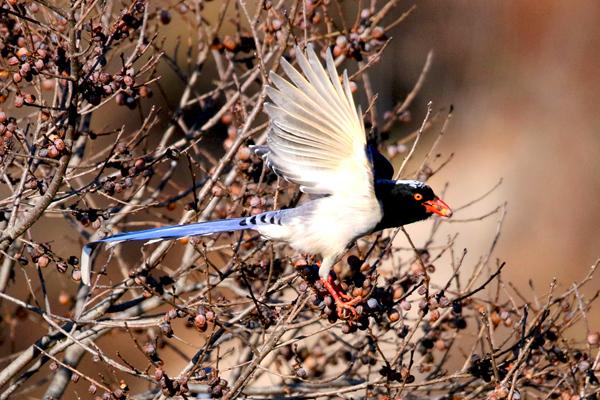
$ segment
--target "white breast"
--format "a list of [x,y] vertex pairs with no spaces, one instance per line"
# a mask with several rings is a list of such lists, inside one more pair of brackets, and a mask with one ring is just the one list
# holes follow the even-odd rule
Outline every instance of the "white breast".
[[325,257],[336,257],[342,254],[355,239],[371,231],[380,220],[381,214],[379,204],[373,200],[359,198],[349,204],[348,199],[341,201],[335,195],[314,200],[314,207],[305,207],[311,212],[301,213],[291,218],[282,226],[270,226],[260,227],[259,232],[268,238],[287,241],[294,249],[304,253],[319,254]]

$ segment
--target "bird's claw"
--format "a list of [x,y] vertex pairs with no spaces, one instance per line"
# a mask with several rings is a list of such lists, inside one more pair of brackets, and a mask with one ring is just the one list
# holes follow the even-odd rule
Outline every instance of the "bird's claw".
[[[353,297],[343,292],[341,289],[337,288],[331,275],[326,279],[322,279],[323,284],[329,293],[333,298],[335,302],[338,315],[339,318],[344,319],[357,319],[359,316],[355,306],[363,301],[362,296]],[[350,312],[351,315],[347,315],[346,311]]]
[[348,310],[351,314],[352,319],[358,319],[359,315],[354,305],[361,303],[363,299],[361,295],[353,298],[345,294],[344,293],[344,298],[348,299],[348,301],[336,301],[336,306],[339,318],[344,319],[349,319],[349,316],[344,312]]
[[[361,296],[354,297],[343,292],[344,291],[338,290],[337,293],[341,298],[341,299],[345,300],[344,302],[340,302],[340,303],[351,302],[356,300],[357,299],[362,299]],[[357,301],[351,304],[356,304],[361,301]]]

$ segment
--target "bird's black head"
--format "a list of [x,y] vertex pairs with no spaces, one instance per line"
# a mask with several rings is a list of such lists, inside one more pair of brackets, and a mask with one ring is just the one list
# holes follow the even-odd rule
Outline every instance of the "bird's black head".
[[426,219],[434,214],[444,217],[451,217],[452,211],[448,205],[436,196],[432,189],[426,184],[422,182],[413,180],[379,180],[375,182],[375,191],[383,211],[383,216],[381,221],[375,230],[386,229],[384,228],[395,227]]

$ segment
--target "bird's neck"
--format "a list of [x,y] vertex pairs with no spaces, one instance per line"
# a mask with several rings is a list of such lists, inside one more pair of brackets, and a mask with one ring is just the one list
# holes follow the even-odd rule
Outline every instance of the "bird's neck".
[[395,180],[377,180],[374,186],[376,195],[382,211],[382,217],[379,223],[373,230],[376,231],[393,227],[397,227],[411,223],[421,219],[417,214],[418,210],[414,209],[412,203],[406,200],[406,195],[399,189]]

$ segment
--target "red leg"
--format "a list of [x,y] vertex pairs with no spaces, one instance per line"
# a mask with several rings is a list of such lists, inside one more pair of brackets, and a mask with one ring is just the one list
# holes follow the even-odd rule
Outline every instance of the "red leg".
[[322,279],[322,282],[326,288],[333,298],[335,302],[338,309],[338,314],[340,318],[345,318],[344,310],[347,310],[351,312],[354,318],[358,317],[358,314],[354,306],[359,303],[363,300],[361,296],[353,297],[345,293],[335,286],[333,279],[330,274],[327,279]]
[[[335,284],[334,280],[332,275],[330,274],[327,279],[327,283],[333,288],[338,296],[347,301],[353,300],[354,298],[350,295],[346,294],[340,287]],[[332,293],[330,289],[328,287],[328,292]],[[335,300],[335,295],[334,298]]]

